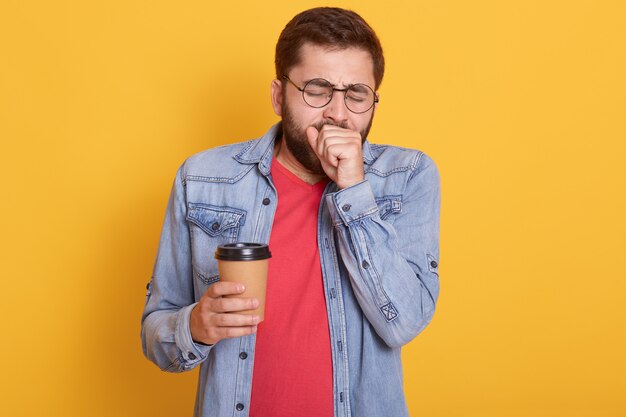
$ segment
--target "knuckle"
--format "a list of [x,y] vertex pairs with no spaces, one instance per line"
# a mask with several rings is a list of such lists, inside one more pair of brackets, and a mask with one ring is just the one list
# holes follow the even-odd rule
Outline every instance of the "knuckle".
[[229,307],[230,303],[229,299],[225,298],[220,298],[217,302],[219,310],[219,311],[224,312],[229,311]]
[[201,309],[205,311],[210,309],[211,306],[214,299],[210,297],[202,297],[199,302]]
[[203,311],[200,311],[197,317],[197,324],[198,322],[200,328],[205,329],[209,324],[209,314]]
[[213,299],[211,303],[211,311],[215,313],[219,312],[223,309],[221,308],[222,304],[222,299],[220,298],[216,298],[218,299]]
[[216,316],[216,321],[218,325],[223,326],[227,325],[228,321],[228,317],[224,314],[220,314]]
[[206,304],[205,302],[207,311],[212,312],[216,311],[216,300],[212,298],[208,299],[207,298]]
[[205,328],[209,325],[210,319],[209,321],[210,316],[207,312],[203,311],[200,311],[200,313],[198,317],[200,325],[204,328]]
[[202,299],[209,300],[216,297],[215,289],[215,285],[217,284],[214,284],[209,287],[202,298]]

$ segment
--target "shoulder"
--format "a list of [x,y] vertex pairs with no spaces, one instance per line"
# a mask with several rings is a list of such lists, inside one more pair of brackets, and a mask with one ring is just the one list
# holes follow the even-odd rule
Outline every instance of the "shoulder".
[[242,142],[219,146],[202,151],[192,155],[186,159],[183,165],[187,172],[204,172],[201,170],[218,170],[236,163],[235,157],[250,147],[251,147],[255,140],[251,140]]
[[267,172],[271,159],[274,142],[280,129],[280,122],[272,126],[262,137],[242,142],[220,146],[203,151],[189,157],[181,167],[180,171],[184,181],[195,180],[209,182],[227,182],[232,183],[236,182],[258,164],[263,172]]
[[181,176],[184,182],[197,180],[197,181],[220,182],[225,181],[229,182],[243,173],[250,169],[250,165],[242,164],[237,161],[237,156],[241,154],[254,145],[257,139],[225,145],[205,150],[188,157],[182,165],[180,169]]
[[412,176],[424,170],[437,170],[434,160],[421,150],[382,144],[373,144],[369,143],[365,152],[370,154],[365,156],[366,167],[366,171],[381,176],[388,176],[395,173],[403,172]]

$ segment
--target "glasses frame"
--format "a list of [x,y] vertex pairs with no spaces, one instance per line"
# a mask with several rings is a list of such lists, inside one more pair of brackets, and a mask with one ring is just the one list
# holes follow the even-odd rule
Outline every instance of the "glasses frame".
[[[313,108],[322,108],[326,106],[331,102],[335,92],[344,92],[344,102],[348,110],[353,113],[358,114],[362,114],[367,112],[379,102],[379,98],[377,94],[371,87],[366,84],[359,83],[351,85],[348,87],[343,89],[334,87],[329,81],[322,78],[317,78],[309,80],[303,87],[300,87],[287,76],[283,74],[282,78],[288,81],[299,91],[302,93],[302,97],[304,102],[309,106]],[[354,111],[348,106],[346,93],[352,88],[358,85],[360,85],[365,87],[372,91],[374,98],[370,106],[366,110],[359,112]],[[314,106],[307,102],[305,95],[305,90],[308,84],[312,82],[318,80],[322,80],[328,84],[332,88],[332,92],[329,97],[328,101],[322,106]]]

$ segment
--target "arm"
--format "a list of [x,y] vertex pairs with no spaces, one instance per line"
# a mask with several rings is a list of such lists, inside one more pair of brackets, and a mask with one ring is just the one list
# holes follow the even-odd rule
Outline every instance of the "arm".
[[181,372],[195,367],[206,358],[211,348],[193,342],[190,330],[190,315],[195,306],[192,275],[191,250],[189,231],[186,219],[186,200],[181,167],[176,176],[168,204],[157,256],[142,318],[141,335],[144,355],[163,370],[174,372]]
[[337,231],[339,253],[349,273],[353,290],[364,314],[379,336],[391,347],[398,347],[407,343],[420,333],[432,319],[439,290],[438,269],[439,247],[439,214],[440,196],[438,171],[433,161],[422,153],[419,162],[409,177],[403,196],[401,212],[396,215],[393,225],[381,219],[369,182],[366,180],[327,196],[327,203]]
[[169,201],[153,274],[142,319],[141,337],[144,354],[164,371],[180,372],[194,368],[207,358],[212,346],[224,338],[240,337],[254,333],[259,320],[258,316],[237,314],[236,312],[256,308],[258,300],[244,297],[226,298],[221,296],[240,294],[246,289],[242,284],[227,282],[219,282],[211,285],[196,303],[194,292],[190,233],[186,218],[187,212],[186,197],[181,168],[177,174]]

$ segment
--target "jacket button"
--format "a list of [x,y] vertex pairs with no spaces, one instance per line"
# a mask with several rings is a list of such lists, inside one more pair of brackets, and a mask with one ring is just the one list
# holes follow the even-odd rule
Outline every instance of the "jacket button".
[[213,223],[211,227],[212,230],[215,231],[219,230],[220,226],[219,223],[215,222],[217,223]]
[[350,204],[346,204],[342,206],[342,210],[345,212],[349,211],[351,209],[351,205]]
[[268,198],[264,198],[262,202],[262,204],[266,206],[270,204],[271,202],[272,201]]
[[248,356],[246,352],[242,352],[239,354],[239,358],[243,360],[247,359]]
[[188,357],[190,360],[194,360],[196,359],[196,355],[191,352],[188,353]]
[[365,259],[362,263],[362,267],[365,269],[368,269],[370,265],[369,264]]
[[243,404],[242,403],[238,403],[236,406],[236,410],[238,411],[242,411],[245,408]]
[[433,260],[434,261],[431,261],[430,265],[432,268],[436,268],[438,267],[438,263],[437,262]]

